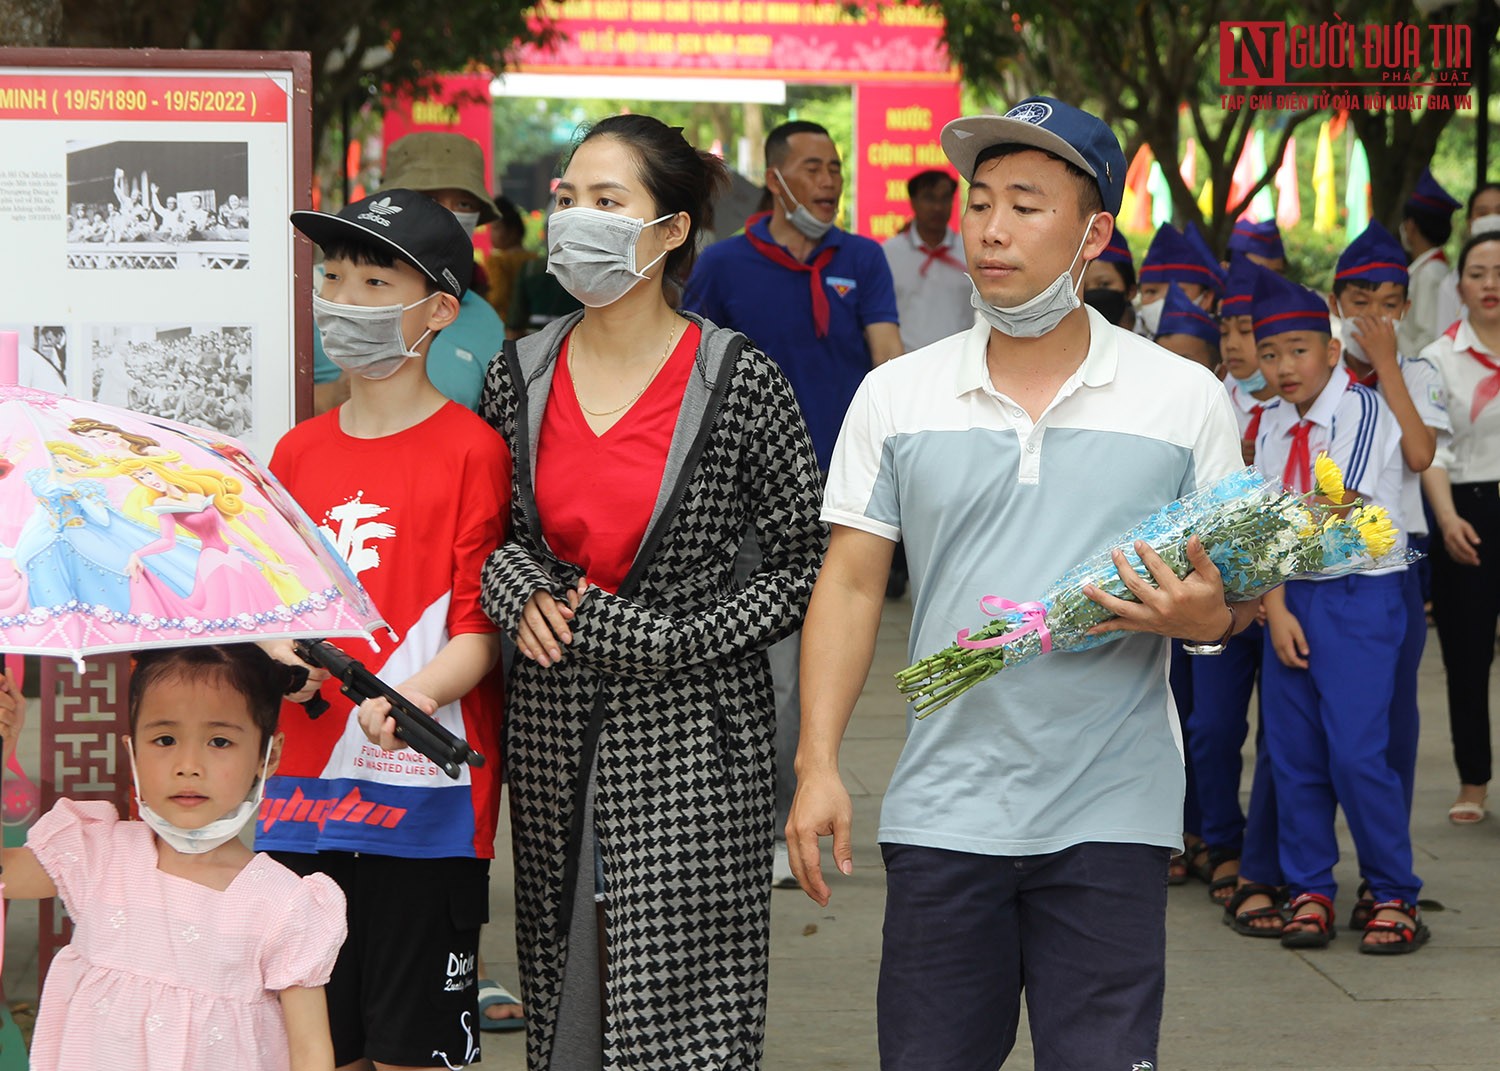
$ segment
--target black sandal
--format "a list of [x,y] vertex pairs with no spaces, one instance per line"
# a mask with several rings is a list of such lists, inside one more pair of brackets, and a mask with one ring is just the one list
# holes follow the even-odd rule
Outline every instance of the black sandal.
[[[1277,939],[1281,936],[1281,928],[1261,927],[1253,925],[1256,920],[1275,918],[1285,924],[1285,918],[1282,907],[1283,889],[1255,882],[1248,882],[1240,886],[1224,907],[1223,923],[1242,936]],[[1241,910],[1246,900],[1258,895],[1267,896],[1272,902],[1272,906]]]
[[1200,840],[1193,846],[1185,850],[1184,856],[1187,866],[1187,870],[1190,875],[1205,883],[1211,883],[1214,868],[1213,851],[1205,841]]
[[1352,910],[1346,927],[1352,931],[1363,931],[1374,912],[1375,899],[1371,895],[1368,881],[1362,880],[1357,888],[1357,900]]
[[[1308,928],[1291,931],[1283,930],[1280,936],[1281,944],[1289,948],[1324,948],[1338,935],[1334,923],[1333,902],[1326,896],[1314,893],[1302,893],[1293,900],[1289,906],[1291,916],[1287,921],[1287,926],[1295,923]],[[1319,906],[1323,911],[1297,911],[1300,907]]]
[[1239,853],[1228,849],[1210,848],[1209,852],[1207,881],[1209,898],[1223,908],[1233,899],[1233,892],[1227,897],[1221,899],[1218,894],[1224,891],[1237,889],[1239,882],[1238,866],[1235,873],[1218,877],[1213,876],[1223,864],[1239,861]]
[[[1400,940],[1385,942],[1362,941],[1359,949],[1361,953],[1375,955],[1399,955],[1414,952],[1430,939],[1430,929],[1422,922],[1419,908],[1416,904],[1398,900],[1374,902],[1371,913],[1372,917],[1365,924],[1364,931],[1366,935],[1376,932],[1396,933]],[[1408,920],[1376,918],[1374,914],[1383,910],[1396,910],[1406,915]]]

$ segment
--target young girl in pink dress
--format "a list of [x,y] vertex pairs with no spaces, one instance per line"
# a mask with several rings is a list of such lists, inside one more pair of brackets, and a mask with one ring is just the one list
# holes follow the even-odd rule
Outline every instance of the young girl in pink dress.
[[[313,1071],[332,1071],[333,1053],[323,989],[346,934],[344,897],[326,875],[302,877],[242,844],[237,834],[258,809],[264,778],[276,768],[283,739],[275,724],[289,671],[251,643],[156,650],[139,654],[129,688],[130,749],[141,821],[120,821],[112,803],[62,800],[30,829],[26,847],[4,850],[4,895],[9,898],[61,897],[75,926],[73,940],[53,961],[44,987],[30,1055],[34,1071]],[[20,696],[0,677],[0,728],[8,758],[22,724]]]

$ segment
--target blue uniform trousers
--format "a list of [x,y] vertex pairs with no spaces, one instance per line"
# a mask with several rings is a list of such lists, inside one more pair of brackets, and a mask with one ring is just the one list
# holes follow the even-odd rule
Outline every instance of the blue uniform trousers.
[[1183,749],[1185,765],[1185,788],[1183,818],[1183,833],[1201,837],[1202,816],[1199,809],[1195,767],[1189,742],[1193,731],[1194,701],[1194,677],[1196,657],[1185,654],[1181,649],[1182,641],[1174,639],[1170,641],[1169,684],[1177,711],[1183,738]]
[[1420,723],[1417,695],[1419,669],[1428,632],[1422,589],[1422,579],[1416,569],[1410,568],[1401,574],[1403,581],[1402,593],[1406,614],[1405,629],[1396,666],[1391,712],[1389,752],[1390,762],[1401,782],[1408,816],[1411,812]]
[[1332,898],[1337,892],[1332,870],[1339,857],[1334,827],[1335,809],[1341,802],[1355,843],[1361,870],[1375,899],[1416,902],[1421,884],[1413,872],[1409,821],[1402,781],[1391,764],[1391,703],[1399,654],[1406,626],[1402,573],[1379,576],[1349,576],[1323,581],[1295,581],[1285,586],[1287,608],[1299,621],[1309,644],[1308,669],[1287,668],[1275,657],[1268,628],[1262,675],[1266,743],[1270,756],[1280,821],[1280,856],[1284,878],[1292,893],[1314,892]]
[[1253,624],[1230,640],[1223,655],[1199,658],[1193,669],[1193,721],[1188,740],[1201,818],[1201,835],[1211,848],[1241,859],[1240,870],[1248,879],[1269,884],[1281,884],[1277,840],[1276,803],[1269,762],[1262,738],[1263,716],[1257,716],[1256,748],[1248,816],[1241,805],[1242,749],[1249,733],[1249,703],[1260,669],[1263,651],[1262,625]]

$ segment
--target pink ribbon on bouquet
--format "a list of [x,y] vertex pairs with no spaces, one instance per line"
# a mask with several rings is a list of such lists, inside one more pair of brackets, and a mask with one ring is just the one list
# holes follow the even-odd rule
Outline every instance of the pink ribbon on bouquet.
[[1017,603],[991,594],[980,599],[980,608],[986,615],[995,616],[1016,611],[1022,615],[1023,621],[1019,627],[1002,635],[984,640],[969,640],[970,630],[965,628],[957,634],[956,643],[965,649],[983,649],[1004,645],[1033,632],[1037,633],[1043,654],[1051,651],[1051,633],[1045,624],[1046,606],[1039,602]]

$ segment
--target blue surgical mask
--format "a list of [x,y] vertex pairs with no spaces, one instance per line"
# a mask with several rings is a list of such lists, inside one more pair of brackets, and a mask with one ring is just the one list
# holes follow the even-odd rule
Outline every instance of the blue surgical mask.
[[1254,394],[1267,388],[1268,382],[1262,370],[1257,369],[1252,376],[1242,379],[1235,377],[1231,377],[1236,385],[1242,390],[1250,394]]

